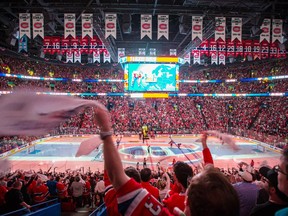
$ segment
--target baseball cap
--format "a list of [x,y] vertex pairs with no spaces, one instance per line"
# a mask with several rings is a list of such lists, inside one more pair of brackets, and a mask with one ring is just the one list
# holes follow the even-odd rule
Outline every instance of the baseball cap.
[[274,187],[277,188],[278,182],[278,173],[274,171],[275,170],[269,168],[265,166],[264,166],[259,169],[259,173],[267,179],[268,179],[269,183]]

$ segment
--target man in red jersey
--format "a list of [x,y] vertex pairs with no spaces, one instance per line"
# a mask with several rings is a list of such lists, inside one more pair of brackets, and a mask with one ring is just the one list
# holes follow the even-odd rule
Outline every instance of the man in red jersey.
[[160,199],[159,194],[159,189],[155,187],[150,184],[151,174],[152,176],[151,170],[149,168],[145,168],[140,171],[141,180],[141,184],[143,188],[144,188],[158,200]]

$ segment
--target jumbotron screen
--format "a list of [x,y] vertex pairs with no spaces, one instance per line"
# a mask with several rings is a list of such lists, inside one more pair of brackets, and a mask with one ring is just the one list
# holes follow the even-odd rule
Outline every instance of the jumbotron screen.
[[144,63],[146,64],[136,63],[125,64],[124,70],[125,72],[124,78],[125,80],[125,84],[124,88],[126,91],[143,92],[178,91],[179,89],[179,65],[175,64],[159,64],[161,63],[154,64]]

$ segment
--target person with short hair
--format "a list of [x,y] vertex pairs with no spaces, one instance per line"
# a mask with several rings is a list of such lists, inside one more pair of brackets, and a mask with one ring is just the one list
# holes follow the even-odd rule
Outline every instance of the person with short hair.
[[143,188],[144,188],[158,200],[160,199],[159,194],[159,189],[151,185],[150,182],[152,175],[152,173],[150,169],[149,168],[145,168],[140,171],[141,180],[141,184]]

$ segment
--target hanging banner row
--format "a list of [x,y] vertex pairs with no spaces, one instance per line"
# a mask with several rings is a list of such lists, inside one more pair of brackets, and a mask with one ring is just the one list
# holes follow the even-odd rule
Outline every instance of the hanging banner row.
[[[283,39],[282,35],[283,31],[283,20],[279,19],[268,19],[264,19],[260,28],[262,33],[260,35],[260,42],[266,40],[268,43],[277,41],[283,44]],[[69,14],[64,14],[64,36],[65,40],[69,36],[76,39],[76,18],[75,14]],[[109,37],[110,35],[115,38],[117,34],[117,14],[113,13],[105,13],[105,38]],[[157,15],[157,40],[163,37],[169,40],[169,15]],[[33,35],[33,39],[38,35],[44,39],[44,17],[42,13],[32,13]],[[20,39],[25,35],[29,38],[31,38],[30,13],[19,13],[19,23]],[[146,36],[152,40],[152,15],[146,14],[142,14],[141,17],[140,27],[141,31],[141,39]],[[93,39],[93,14],[81,14],[82,22],[82,38],[88,36]],[[226,17],[215,17],[215,41],[219,40],[226,41]],[[192,40],[199,38],[202,42],[203,38],[203,16],[192,16]],[[242,40],[242,18],[234,17],[231,20],[231,40],[233,41],[237,40],[241,42]],[[271,22],[272,24],[272,35],[271,33]],[[272,41],[269,39],[272,36]]]

